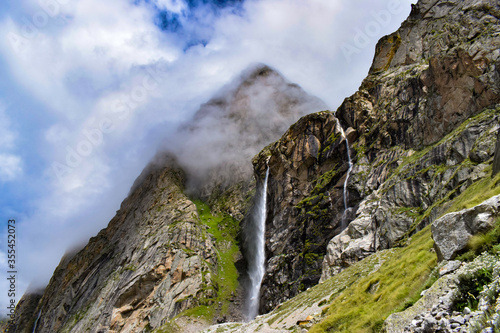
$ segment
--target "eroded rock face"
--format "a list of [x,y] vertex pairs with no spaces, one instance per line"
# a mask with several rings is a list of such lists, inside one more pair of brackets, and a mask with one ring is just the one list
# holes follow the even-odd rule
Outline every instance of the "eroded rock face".
[[[266,228],[266,243],[267,265],[262,287],[261,312],[266,312],[281,302],[296,295],[300,291],[317,283],[321,273],[321,265],[328,241],[342,230],[343,194],[343,185],[348,167],[346,142],[338,121],[331,112],[320,112],[302,118],[287,131],[280,140],[264,149],[254,160],[256,178],[262,180],[268,165],[270,171],[268,183],[268,200]],[[355,196],[350,196],[351,203],[355,204]]]
[[473,235],[487,231],[493,227],[495,222],[500,214],[500,196],[495,196],[474,207],[457,212],[447,214],[432,223],[432,234],[435,244],[435,249],[439,260],[450,260],[455,258],[455,256],[465,249],[469,240]]
[[[38,332],[141,332],[147,327],[154,329],[183,310],[198,304],[204,299],[211,299],[216,286],[207,276],[217,264],[217,257],[213,243],[199,219],[196,207],[183,193],[184,173],[177,167],[174,158],[164,157],[161,164],[148,167],[111,222],[79,252],[71,258],[64,258],[54,274],[35,312],[42,313],[36,327]],[[15,332],[32,332],[32,328],[28,327]]]
[[358,92],[346,99],[336,114],[344,128],[352,127],[360,136],[353,144],[356,162],[348,184],[349,194],[356,193],[361,199],[359,205],[352,207],[353,212],[349,227],[331,240],[323,265],[322,281],[335,274],[347,266],[377,250],[404,243],[409,234],[432,222],[438,215],[446,211],[446,202],[462,192],[469,185],[486,175],[494,154],[500,107],[500,51],[499,18],[500,6],[497,1],[469,1],[456,2],[444,1],[419,1],[399,30],[379,41],[371,70]]
[[353,217],[348,227],[330,241],[323,265],[322,280],[334,275],[346,267],[379,249],[384,249],[400,244],[404,245],[407,237],[413,232],[432,222],[438,216],[446,211],[446,202],[459,194],[474,182],[489,174],[489,167],[494,149],[494,137],[498,128],[498,122],[494,117],[499,114],[500,108],[485,111],[469,121],[467,125],[454,131],[439,143],[422,151],[406,150],[395,148],[388,152],[381,152],[373,164],[365,157],[358,161],[353,169],[349,189],[367,195],[354,210]]

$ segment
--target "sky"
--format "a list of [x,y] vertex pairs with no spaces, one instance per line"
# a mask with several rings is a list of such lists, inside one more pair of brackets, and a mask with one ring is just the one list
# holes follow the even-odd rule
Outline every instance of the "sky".
[[[46,285],[65,251],[85,245],[89,238],[105,227],[118,209],[134,181],[162,143],[182,123],[190,119],[199,107],[252,63],[268,64],[309,93],[323,99],[333,111],[359,87],[371,64],[376,43],[379,38],[396,30],[408,15],[413,1],[404,0],[65,0],[2,0],[0,7],[0,316],[7,315],[7,306],[12,298],[16,303],[27,289]],[[15,287],[16,297],[8,297],[8,219],[15,220]]]

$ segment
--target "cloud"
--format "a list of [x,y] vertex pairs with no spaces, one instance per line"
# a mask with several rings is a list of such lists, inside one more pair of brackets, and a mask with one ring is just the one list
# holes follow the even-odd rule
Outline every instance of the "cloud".
[[4,154],[0,153],[0,182],[12,181],[18,177],[22,172],[21,159],[17,156],[9,154]]
[[[354,92],[368,71],[377,39],[395,30],[410,11],[409,0],[342,0],[336,1],[316,0],[304,1],[298,0],[197,1],[167,0],[144,1],[114,0],[47,1],[43,7],[37,0],[23,0],[12,6],[0,3],[0,67],[10,81],[9,85],[17,87],[28,100],[18,99],[9,104],[9,113],[0,108],[0,180],[9,182],[0,199],[16,207],[23,253],[19,285],[20,291],[32,282],[42,285],[47,282],[65,250],[83,242],[106,226],[142,169],[154,155],[159,144],[216,92],[253,62],[265,63],[277,69],[290,81],[300,84],[308,93],[318,96],[334,110],[344,98]],[[177,16],[182,29],[163,29],[158,20],[162,13]],[[34,131],[31,117],[13,118],[17,109],[42,120]],[[400,4],[400,11],[390,11],[389,3]],[[5,251],[3,237],[0,241],[0,254]],[[347,57],[342,47],[351,46]],[[0,298],[1,309],[8,300]],[[10,99],[0,92],[0,99]],[[357,42],[362,33],[363,44]],[[370,33],[375,26],[378,34]]]
[[15,143],[17,135],[12,128],[11,122],[5,111],[6,107],[0,103],[0,134],[1,132],[0,141],[0,182],[8,182],[14,180],[21,175],[23,170],[22,165],[22,159],[12,152],[15,148]]

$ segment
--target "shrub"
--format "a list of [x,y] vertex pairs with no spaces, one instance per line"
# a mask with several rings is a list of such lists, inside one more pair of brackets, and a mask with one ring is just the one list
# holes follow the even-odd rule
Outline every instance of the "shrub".
[[478,299],[479,293],[483,290],[483,286],[489,284],[492,280],[492,272],[485,268],[483,268],[476,271],[477,272],[467,273],[459,276],[458,292],[454,301],[453,306],[454,310],[462,312],[465,307],[469,307],[473,311],[477,309],[478,303]]

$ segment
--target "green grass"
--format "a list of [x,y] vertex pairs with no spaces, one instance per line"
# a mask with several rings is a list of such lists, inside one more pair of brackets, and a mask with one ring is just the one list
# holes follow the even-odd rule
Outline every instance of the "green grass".
[[204,302],[211,301],[211,305],[201,305],[183,312],[178,316],[186,316],[201,317],[210,322],[218,315],[223,315],[229,312],[230,298],[236,291],[238,287],[238,279],[239,275],[234,263],[236,255],[239,251],[238,243],[236,239],[239,231],[239,223],[228,215],[212,215],[210,207],[205,203],[199,200],[194,200],[200,218],[200,222],[208,227],[207,232],[214,240],[217,254],[217,266],[213,268],[211,276],[212,280],[212,285],[216,285],[216,298]]
[[500,217],[496,219],[496,220],[492,229],[484,233],[477,234],[471,237],[468,242],[466,249],[466,252],[457,257],[457,260],[466,261],[471,261],[479,255],[484,252],[488,252],[493,254],[500,253]]
[[411,242],[407,247],[394,249],[391,255],[377,271],[368,276],[362,278],[350,286],[337,296],[328,307],[324,309],[325,319],[311,328],[310,333],[325,332],[372,332],[380,329],[382,321],[393,312],[404,309],[415,302],[419,297],[420,292],[432,279],[431,273],[438,262],[435,253],[431,250],[433,243],[429,226],[413,236]]
[[171,321],[167,323],[160,328],[159,328],[153,331],[156,333],[174,333],[181,332],[181,330],[180,328],[175,322]]
[[[500,173],[493,178],[489,176],[477,181],[471,185],[463,192],[453,200],[452,204],[447,211],[448,213],[458,211],[469,208],[473,207],[494,196],[500,194]],[[488,167],[487,171],[491,170],[491,167]]]

